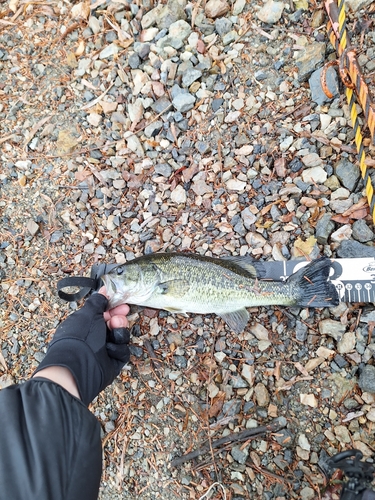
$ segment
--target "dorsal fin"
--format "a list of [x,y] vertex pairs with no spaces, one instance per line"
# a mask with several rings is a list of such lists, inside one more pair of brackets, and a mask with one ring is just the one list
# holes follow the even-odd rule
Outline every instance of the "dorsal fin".
[[261,278],[265,275],[265,271],[264,266],[262,262],[256,260],[249,256],[225,256],[220,259],[230,262],[246,271],[252,278]]

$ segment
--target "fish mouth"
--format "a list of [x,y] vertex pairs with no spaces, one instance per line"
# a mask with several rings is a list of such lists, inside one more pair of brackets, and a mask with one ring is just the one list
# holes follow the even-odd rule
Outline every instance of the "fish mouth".
[[113,295],[117,292],[117,288],[115,283],[111,278],[109,275],[103,275],[101,278],[103,282],[106,289],[107,295],[109,296]]

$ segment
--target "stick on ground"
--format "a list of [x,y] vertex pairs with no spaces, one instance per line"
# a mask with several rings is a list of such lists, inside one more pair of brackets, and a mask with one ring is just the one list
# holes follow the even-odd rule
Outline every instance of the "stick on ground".
[[250,438],[256,438],[266,433],[278,431],[286,426],[286,420],[283,418],[277,418],[267,425],[245,430],[240,432],[230,434],[211,443],[211,447],[209,443],[196,450],[180,457],[173,459],[171,464],[174,468],[201,455],[213,449],[223,446],[230,443],[244,441]]

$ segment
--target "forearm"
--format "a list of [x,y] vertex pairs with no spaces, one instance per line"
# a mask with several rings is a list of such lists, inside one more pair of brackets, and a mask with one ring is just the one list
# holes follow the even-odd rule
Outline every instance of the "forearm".
[[64,367],[58,366],[52,366],[43,369],[36,373],[32,378],[43,378],[48,379],[58,384],[68,391],[72,395],[80,399],[80,396],[78,390],[77,385],[73,376],[69,369]]
[[100,425],[94,416],[82,402],[62,388],[58,383],[36,377],[23,384],[10,387],[0,390],[0,438],[2,454],[0,453],[0,497],[15,500],[40,500],[65,498],[71,500],[97,500],[101,471],[101,456]]

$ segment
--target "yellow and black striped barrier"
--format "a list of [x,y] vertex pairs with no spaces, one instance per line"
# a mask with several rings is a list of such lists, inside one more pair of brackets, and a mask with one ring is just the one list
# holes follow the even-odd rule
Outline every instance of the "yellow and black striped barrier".
[[351,46],[349,36],[346,27],[345,0],[339,0],[338,4],[333,0],[326,0],[324,4],[329,17],[329,21],[327,27],[329,37],[332,44],[335,48],[339,59],[340,75],[345,87],[345,92],[349,107],[352,124],[355,135],[355,141],[358,153],[361,173],[365,186],[367,198],[374,223],[375,223],[375,183],[370,174],[369,167],[366,162],[363,140],[363,136],[361,130],[356,107],[356,97],[362,107],[371,136],[373,144],[375,144],[375,107],[371,101],[370,94],[359,65],[357,61],[355,48]]

